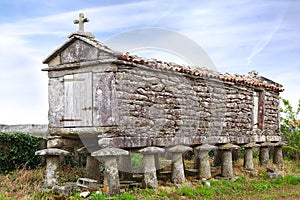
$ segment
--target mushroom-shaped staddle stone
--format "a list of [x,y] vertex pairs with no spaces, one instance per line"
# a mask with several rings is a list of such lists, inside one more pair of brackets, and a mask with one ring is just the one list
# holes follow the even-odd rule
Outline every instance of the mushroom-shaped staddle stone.
[[264,142],[259,145],[262,147],[266,147],[273,146],[277,146],[275,144],[277,143],[268,142]]
[[219,146],[219,149],[224,150],[228,150],[239,149],[240,147],[240,146],[229,143],[227,143],[227,144]]
[[172,182],[175,183],[181,183],[185,181],[184,166],[182,156],[183,153],[187,151],[191,151],[194,150],[190,147],[182,145],[177,145],[167,149],[168,152],[172,153]]
[[164,153],[165,151],[165,149],[157,147],[147,147],[145,148],[144,148],[140,150],[139,149],[139,153],[147,155],[145,154],[151,154]]
[[111,147],[108,147],[104,148],[92,153],[91,155],[94,156],[116,156],[125,155],[129,155],[129,152],[125,150],[119,148]]
[[208,144],[204,144],[195,148],[196,151],[209,151],[217,149],[218,147]]
[[171,147],[167,149],[168,152],[175,153],[183,153],[187,151],[191,151],[194,150],[190,147],[183,145],[177,145],[172,147]]
[[249,143],[241,146],[244,148],[249,148],[260,147],[260,145],[256,143]]
[[41,150],[35,152],[35,155],[42,156],[52,156],[67,155],[69,154],[69,152],[61,149],[55,148],[50,148]]

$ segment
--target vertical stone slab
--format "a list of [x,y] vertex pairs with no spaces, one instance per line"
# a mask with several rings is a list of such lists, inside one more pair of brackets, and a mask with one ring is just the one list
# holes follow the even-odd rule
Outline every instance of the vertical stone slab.
[[87,178],[94,179],[94,180],[98,180],[100,179],[100,175],[99,162],[96,158],[90,155],[87,155],[86,166],[86,168]]
[[220,166],[222,163],[222,151],[220,149],[216,149],[214,156],[214,166]]
[[117,99],[116,93],[114,73],[110,72],[110,73],[106,72],[104,73],[94,73],[93,76],[93,84],[96,90],[93,94],[94,103],[93,108],[94,112],[93,113],[93,120],[94,126],[114,126],[119,124],[119,115]]
[[182,145],[177,145],[167,149],[167,151],[172,153],[172,182],[175,183],[181,183],[185,181],[184,167],[182,155],[184,153],[187,151],[191,151],[194,150],[190,147],[189,147]]
[[155,160],[155,156],[153,155],[160,153],[164,153],[165,151],[166,150],[158,147],[147,147],[140,150],[139,151],[142,155],[143,153],[143,159],[142,163],[143,167],[143,179],[142,186],[145,188],[151,188],[156,189],[158,186],[158,182],[157,178]]
[[85,154],[87,155],[86,166],[86,172],[87,178],[93,179],[95,180],[99,180],[100,178],[99,162],[95,157],[91,156],[89,151],[85,148],[87,147],[83,147],[76,150],[76,152],[80,154]]

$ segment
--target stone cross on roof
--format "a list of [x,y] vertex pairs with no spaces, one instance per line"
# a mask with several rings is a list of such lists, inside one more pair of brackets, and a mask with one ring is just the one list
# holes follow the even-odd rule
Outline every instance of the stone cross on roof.
[[74,20],[73,23],[75,24],[79,24],[79,30],[77,31],[81,32],[84,32],[84,24],[85,22],[89,22],[89,19],[83,16],[85,15],[82,13],[79,14],[79,19],[78,20]]

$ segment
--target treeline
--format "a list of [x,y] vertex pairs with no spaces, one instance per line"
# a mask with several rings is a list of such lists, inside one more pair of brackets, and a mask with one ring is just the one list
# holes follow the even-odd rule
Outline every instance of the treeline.
[[280,110],[280,129],[283,134],[284,138],[287,142],[289,146],[284,146],[284,151],[285,157],[295,160],[299,162],[300,160],[300,121],[299,117],[300,109],[300,101],[299,99],[298,105],[296,109],[293,109],[288,99],[280,99],[282,100],[282,104]]

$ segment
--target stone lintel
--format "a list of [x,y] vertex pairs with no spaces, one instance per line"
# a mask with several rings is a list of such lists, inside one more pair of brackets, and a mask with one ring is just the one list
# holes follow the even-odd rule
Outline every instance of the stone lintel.
[[35,155],[44,156],[52,156],[67,155],[69,154],[69,152],[61,149],[55,148],[50,148],[41,150],[35,152]]
[[191,151],[194,150],[190,147],[183,145],[177,145],[172,147],[171,147],[167,149],[168,152],[175,153],[183,153],[187,151]]
[[240,146],[229,143],[219,146],[219,149],[224,150],[228,150],[239,149],[240,147]]
[[111,147],[107,147],[105,148],[104,148],[92,153],[91,156],[116,156],[125,155],[129,155],[129,151],[124,150],[119,148]]
[[244,148],[248,148],[259,147],[260,145],[256,143],[252,142],[254,143],[249,143],[241,146]]
[[205,143],[207,144],[204,144],[195,148],[195,150],[200,151],[209,151],[219,148],[216,146],[212,145]]
[[147,154],[151,154],[164,153],[165,151],[165,149],[158,147],[148,147],[144,148],[140,150],[139,149],[139,153],[147,155]]

